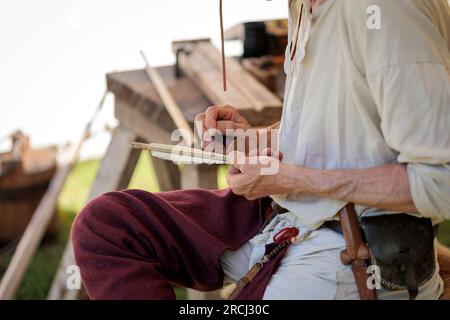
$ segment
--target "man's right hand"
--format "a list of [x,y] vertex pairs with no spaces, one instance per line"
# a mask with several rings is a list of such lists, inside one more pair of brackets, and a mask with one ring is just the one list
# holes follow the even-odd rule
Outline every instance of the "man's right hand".
[[201,140],[202,148],[206,148],[209,144],[214,143],[213,136],[219,131],[222,136],[226,136],[226,131],[230,129],[235,130],[241,129],[245,131],[251,128],[251,126],[247,120],[242,116],[238,112],[235,108],[229,105],[222,106],[213,106],[208,108],[205,113],[199,114],[195,119],[196,128]]

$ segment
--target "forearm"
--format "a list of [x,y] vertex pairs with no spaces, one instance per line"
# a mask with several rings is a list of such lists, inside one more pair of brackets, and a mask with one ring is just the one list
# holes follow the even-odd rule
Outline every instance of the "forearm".
[[285,182],[290,181],[289,188],[293,195],[309,195],[335,199],[380,209],[413,213],[417,213],[418,211],[412,200],[406,166],[401,164],[389,164],[383,166],[365,169],[351,170],[317,170],[294,166],[289,166],[284,170]]

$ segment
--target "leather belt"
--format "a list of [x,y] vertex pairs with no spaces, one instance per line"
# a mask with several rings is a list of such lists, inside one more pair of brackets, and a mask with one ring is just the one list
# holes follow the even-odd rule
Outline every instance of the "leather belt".
[[[288,212],[288,210],[284,208],[274,201],[273,201],[271,207],[272,205],[272,213],[266,222],[261,230],[269,223],[275,216]],[[342,235],[343,233],[341,226],[340,221],[336,220],[331,220],[333,221],[328,221],[324,222],[323,227],[326,227]],[[439,225],[435,225],[433,228],[435,238],[437,238],[439,234]],[[364,233],[362,229],[361,230],[363,235],[365,234]]]
[[[331,221],[326,221],[324,224],[324,226],[340,234],[343,234],[341,226],[339,221],[335,220]],[[440,225],[435,225],[433,228],[434,233],[434,237],[437,238],[439,234]],[[362,228],[361,230],[363,231]],[[363,233],[364,235],[364,232]]]

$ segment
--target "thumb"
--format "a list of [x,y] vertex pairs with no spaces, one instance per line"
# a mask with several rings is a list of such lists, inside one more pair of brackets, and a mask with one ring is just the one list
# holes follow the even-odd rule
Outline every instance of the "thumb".
[[241,172],[240,170],[233,166],[231,166],[228,172],[228,174],[233,175],[240,174]]
[[283,157],[283,154],[281,152],[272,150],[271,148],[267,148],[262,151],[262,156],[272,157],[278,159],[280,161],[282,161]]

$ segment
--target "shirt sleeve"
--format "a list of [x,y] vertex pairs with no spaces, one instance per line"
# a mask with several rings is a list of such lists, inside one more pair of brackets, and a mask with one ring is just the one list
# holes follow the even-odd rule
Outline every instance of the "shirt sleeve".
[[398,152],[398,162],[407,164],[407,169],[413,200],[420,214],[437,222],[450,218],[450,73],[445,65],[435,62],[408,62],[390,66],[368,77],[369,86],[376,103],[381,122],[381,129],[388,146]]
[[[360,72],[367,81],[369,92],[376,106],[382,133],[386,142],[398,155],[397,162],[406,164],[412,198],[421,216],[431,218],[437,223],[450,218],[450,47],[449,8],[444,1],[413,0],[409,1],[375,0],[341,0],[343,12],[347,21],[352,50]],[[380,20],[380,28],[365,28],[367,12],[374,13]],[[369,6],[378,10],[379,15],[368,10]]]

